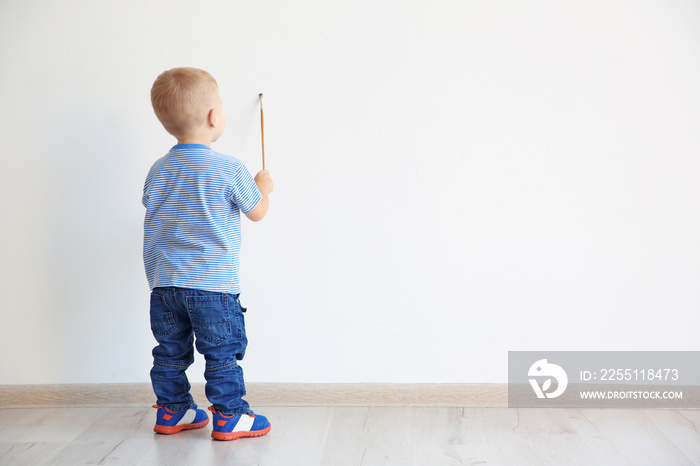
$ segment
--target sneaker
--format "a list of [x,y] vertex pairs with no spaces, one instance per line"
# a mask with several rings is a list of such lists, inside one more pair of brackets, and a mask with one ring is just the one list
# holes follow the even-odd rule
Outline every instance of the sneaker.
[[190,430],[202,428],[209,423],[209,418],[205,410],[198,409],[196,405],[186,411],[176,412],[171,411],[166,408],[159,405],[153,405],[153,407],[158,409],[156,423],[154,429],[155,433],[166,434],[174,434],[184,430]]
[[265,416],[260,415],[256,415],[251,411],[247,413],[243,414],[227,416],[217,411],[212,406],[208,409],[214,413],[213,420],[213,430],[211,436],[217,440],[233,440],[241,438],[262,436],[268,433],[271,429],[271,425]]

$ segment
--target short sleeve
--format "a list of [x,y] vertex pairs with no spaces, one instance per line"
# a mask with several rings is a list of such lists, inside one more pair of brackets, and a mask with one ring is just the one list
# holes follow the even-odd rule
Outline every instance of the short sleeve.
[[150,170],[148,175],[144,184],[143,192],[142,197],[142,205],[145,207],[149,206],[148,205],[150,187],[152,176],[152,170]]
[[254,180],[247,168],[240,162],[234,172],[233,183],[231,189],[230,199],[243,213],[247,213],[255,207],[262,198],[262,195],[258,189]]

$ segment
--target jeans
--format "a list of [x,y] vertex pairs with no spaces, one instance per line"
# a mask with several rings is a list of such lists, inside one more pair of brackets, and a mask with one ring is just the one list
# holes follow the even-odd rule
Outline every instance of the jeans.
[[158,404],[176,412],[187,410],[194,405],[185,371],[194,361],[193,343],[205,359],[206,396],[216,410],[226,415],[241,414],[249,411],[249,404],[241,398],[246,394],[242,369],[237,362],[243,358],[247,344],[243,312],[238,295],[168,287],[154,289],[151,294],[150,312],[151,328],[158,345],[153,350],[154,363],[150,375]]

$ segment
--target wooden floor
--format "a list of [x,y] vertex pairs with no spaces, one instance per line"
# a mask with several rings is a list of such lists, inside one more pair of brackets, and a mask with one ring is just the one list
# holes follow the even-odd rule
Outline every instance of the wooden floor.
[[156,435],[152,431],[156,410],[150,408],[30,408],[0,409],[0,464],[5,465],[224,465],[453,465],[476,464],[536,465],[540,464],[669,465],[700,464],[700,410],[541,409],[424,407],[256,407],[272,422],[272,432],[265,437],[224,442],[210,440],[210,427],[171,436]]

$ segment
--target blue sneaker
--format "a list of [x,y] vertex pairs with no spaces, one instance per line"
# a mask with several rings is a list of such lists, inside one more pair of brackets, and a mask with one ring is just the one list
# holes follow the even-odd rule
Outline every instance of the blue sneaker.
[[177,412],[173,412],[164,407],[157,405],[152,406],[158,409],[156,423],[154,429],[155,433],[166,434],[174,434],[184,430],[190,430],[202,428],[209,423],[209,418],[206,411],[197,408],[197,404],[185,411]]
[[265,416],[260,415],[256,415],[251,411],[247,413],[243,414],[227,416],[217,411],[212,406],[208,409],[213,412],[213,430],[211,435],[214,440],[233,440],[241,438],[262,436],[268,433],[271,429],[271,425]]

